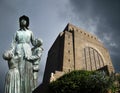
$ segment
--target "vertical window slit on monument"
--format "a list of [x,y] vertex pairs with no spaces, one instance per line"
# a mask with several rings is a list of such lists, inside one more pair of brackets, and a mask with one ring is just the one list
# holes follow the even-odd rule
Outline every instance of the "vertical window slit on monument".
[[104,62],[102,58],[101,56],[101,58],[103,63],[103,67],[104,66]]
[[95,70],[96,67],[95,66],[94,53],[93,51],[95,50],[92,48],[90,48],[91,57],[92,69],[93,70]]
[[68,59],[68,62],[70,62],[70,59]]
[[90,47],[88,47],[89,55],[90,65],[92,71],[92,67],[91,56]]
[[97,54],[98,59],[99,67],[101,67],[100,62],[100,58],[98,54],[98,51]]
[[70,50],[68,50],[68,53],[70,53]]
[[104,66],[104,63],[102,58],[101,55],[99,55],[101,63],[102,63],[102,66]]
[[70,69],[68,69],[68,72],[70,72]]
[[95,50],[93,50],[94,61],[95,65],[95,69],[97,69],[97,62],[95,58]]
[[84,48],[84,56],[86,69],[87,71],[87,67],[86,56],[86,48]]
[[94,48],[92,48],[92,53],[93,57],[92,60],[93,58],[94,69],[96,69],[96,64],[94,52]]

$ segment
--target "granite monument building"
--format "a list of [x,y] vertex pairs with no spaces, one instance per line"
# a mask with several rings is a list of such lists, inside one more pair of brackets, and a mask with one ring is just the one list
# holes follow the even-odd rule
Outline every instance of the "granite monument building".
[[50,49],[48,53],[48,56],[45,71],[44,76],[43,83],[47,83],[50,82],[51,77],[51,73],[54,73],[54,78],[58,78],[59,77],[65,73],[75,70],[95,70],[103,68],[105,66],[107,66],[109,73],[115,72],[114,71],[114,70],[109,53],[107,49],[104,46],[98,39],[97,37],[71,24],[68,24],[64,30],[64,31],[60,33]]
[[48,56],[46,64],[45,71],[43,79],[43,85],[46,85],[50,82],[58,78],[65,73],[75,70],[87,70],[91,71],[93,70],[104,69],[108,71],[108,73],[113,73],[114,71],[114,70],[109,53],[107,49],[104,46],[98,39],[97,37],[71,24],[68,24],[64,30],[64,31],[60,33],[50,49],[48,53]]

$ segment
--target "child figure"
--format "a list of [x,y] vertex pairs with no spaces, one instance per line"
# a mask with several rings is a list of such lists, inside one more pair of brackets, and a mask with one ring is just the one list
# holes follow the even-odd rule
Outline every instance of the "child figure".
[[42,40],[38,39],[36,39],[35,42],[34,47],[32,49],[32,56],[26,59],[30,62],[32,62],[33,66],[33,78],[34,86],[34,90],[37,86],[38,76],[39,69],[39,65],[42,54],[43,50],[42,45]]
[[14,56],[13,52],[10,50],[8,51],[7,51],[3,54],[3,58],[8,61],[8,64],[9,70],[6,75],[5,82],[5,92],[3,93],[21,93],[20,90],[20,76],[18,68],[19,57],[18,56]]

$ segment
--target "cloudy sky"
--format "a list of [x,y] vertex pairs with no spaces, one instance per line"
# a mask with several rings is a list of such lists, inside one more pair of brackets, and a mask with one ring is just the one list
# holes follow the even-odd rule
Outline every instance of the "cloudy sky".
[[30,28],[33,32],[35,37],[38,38],[42,38],[44,42],[43,47],[44,47],[44,51],[41,62],[40,67],[39,82],[41,82],[43,73],[48,51],[51,46],[59,33],[64,29],[67,24],[67,23],[71,23],[81,28],[85,29],[85,30],[94,34],[98,36],[99,39],[103,42],[105,46],[110,52],[111,58],[116,71],[119,72],[120,70],[120,48],[119,50],[120,44],[120,36],[119,38],[120,32],[120,1],[118,0],[0,0],[0,52],[0,93],[3,93],[4,88],[5,74],[7,73],[8,69],[7,62],[2,59],[2,53],[6,50],[10,48],[10,46],[14,33],[19,29],[19,25],[18,20],[20,16],[25,15],[29,16],[30,20]]

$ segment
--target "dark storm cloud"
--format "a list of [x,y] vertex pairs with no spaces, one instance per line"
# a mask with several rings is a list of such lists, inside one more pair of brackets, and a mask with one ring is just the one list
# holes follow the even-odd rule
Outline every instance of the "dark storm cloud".
[[79,16],[79,21],[83,19],[84,19],[84,22],[88,22],[89,25],[89,19],[94,20],[93,23],[95,23],[95,18],[97,18],[99,19],[95,27],[94,25],[93,28],[96,27],[96,31],[93,32],[101,39],[101,40],[109,50],[110,51],[112,60],[115,67],[116,71],[120,71],[120,66],[119,68],[120,64],[119,62],[120,60],[120,48],[119,50],[120,42],[120,30],[119,32],[120,28],[120,1],[118,0],[70,0],[70,5],[71,3],[72,11],[76,14],[74,15]]

